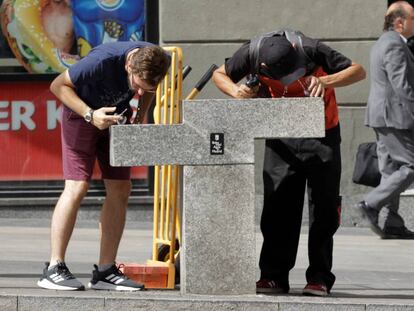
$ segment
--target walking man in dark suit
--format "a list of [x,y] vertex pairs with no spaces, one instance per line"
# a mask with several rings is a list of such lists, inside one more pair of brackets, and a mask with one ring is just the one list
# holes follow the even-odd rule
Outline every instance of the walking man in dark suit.
[[[365,124],[374,129],[377,139],[377,150],[379,162],[379,168],[382,176],[380,185],[375,188],[365,196],[363,201],[358,204],[358,208],[369,221],[374,232],[386,239],[414,239],[414,233],[406,228],[403,220],[398,213],[399,203],[399,195],[414,182],[414,56],[410,51],[407,45],[407,39],[414,35],[414,9],[407,1],[397,1],[390,6],[385,17],[384,32],[372,48],[370,57],[371,85],[367,106]],[[378,221],[379,211],[385,206],[389,211],[384,228],[380,228]]]

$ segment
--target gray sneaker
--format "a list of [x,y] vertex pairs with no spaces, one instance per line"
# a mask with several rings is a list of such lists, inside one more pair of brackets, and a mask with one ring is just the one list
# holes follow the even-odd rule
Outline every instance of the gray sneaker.
[[115,264],[108,269],[104,271],[100,272],[95,264],[94,267],[93,276],[91,280],[87,286],[92,289],[103,290],[128,291],[138,291],[144,289],[144,285],[133,281],[124,275],[118,268]]
[[83,284],[75,278],[69,270],[64,262],[60,262],[51,269],[49,271],[49,262],[45,262],[45,267],[43,271],[43,275],[37,283],[38,286],[46,289],[61,290],[84,290],[85,288]]

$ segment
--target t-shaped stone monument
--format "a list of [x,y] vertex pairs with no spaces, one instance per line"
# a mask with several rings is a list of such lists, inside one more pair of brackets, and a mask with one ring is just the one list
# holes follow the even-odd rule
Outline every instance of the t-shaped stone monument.
[[227,295],[232,294],[255,294],[256,268],[255,227],[254,143],[254,139],[267,138],[279,138],[322,137],[324,133],[324,104],[321,98],[281,98],[283,99],[219,100],[199,100],[183,101],[183,123],[172,125],[128,125],[111,127],[111,165],[116,166],[158,165],[171,164],[183,165],[183,217],[181,259],[181,290],[183,294]]

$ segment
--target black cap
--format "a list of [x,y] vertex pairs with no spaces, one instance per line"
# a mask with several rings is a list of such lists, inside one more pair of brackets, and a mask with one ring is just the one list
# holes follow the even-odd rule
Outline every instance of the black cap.
[[283,36],[274,36],[270,37],[264,38],[259,49],[259,64],[263,63],[266,64],[267,68],[260,65],[260,73],[270,78],[278,80],[284,85],[288,85],[297,80],[306,74],[306,66],[298,53],[289,41]]

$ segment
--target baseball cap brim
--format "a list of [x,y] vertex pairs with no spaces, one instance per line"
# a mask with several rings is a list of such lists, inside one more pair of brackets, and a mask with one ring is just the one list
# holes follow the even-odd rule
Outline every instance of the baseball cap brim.
[[292,72],[280,78],[279,80],[282,84],[286,86],[289,85],[304,76],[305,76],[306,72],[306,69],[303,67],[299,67]]

